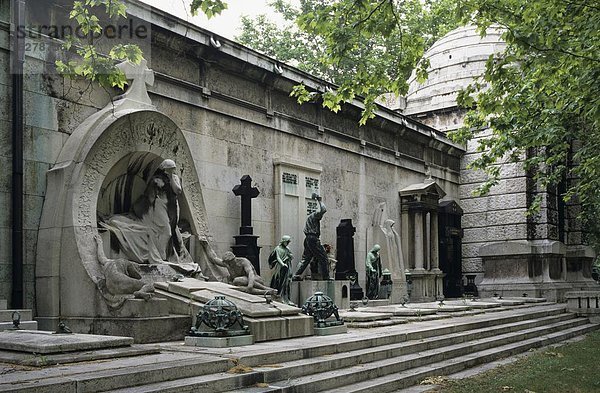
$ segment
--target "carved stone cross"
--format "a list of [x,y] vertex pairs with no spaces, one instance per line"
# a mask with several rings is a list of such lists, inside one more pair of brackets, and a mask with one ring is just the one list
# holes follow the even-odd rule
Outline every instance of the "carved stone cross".
[[241,196],[241,215],[242,219],[241,226],[240,230],[245,227],[251,227],[252,225],[251,200],[259,195],[259,191],[256,187],[252,187],[252,178],[248,175],[244,175],[241,179],[241,184],[235,186],[232,191],[237,196]]
[[147,91],[147,85],[153,86],[154,82],[154,72],[147,68],[147,61],[143,58],[139,64],[134,64],[128,61],[123,62],[117,65],[117,66],[125,75],[127,79],[132,81],[129,85],[125,94],[123,94],[122,98],[126,98],[141,103],[152,105],[152,103]]

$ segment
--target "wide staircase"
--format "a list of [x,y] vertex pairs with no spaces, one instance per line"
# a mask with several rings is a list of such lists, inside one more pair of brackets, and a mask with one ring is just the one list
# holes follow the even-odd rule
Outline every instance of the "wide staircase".
[[13,317],[16,317],[15,312],[18,312],[18,317],[20,321],[19,327],[22,329],[37,330],[37,322],[33,321],[32,314],[32,310],[28,309],[22,309],[16,310],[7,308],[7,301],[0,298],[0,331],[14,328]]
[[217,349],[185,347],[178,343],[163,343],[159,354],[92,363],[79,364],[15,373],[6,373],[0,381],[0,392],[59,392],[63,393],[108,392],[253,392],[389,392],[415,385],[427,377],[455,373],[464,369],[572,338],[600,328],[588,320],[566,312],[565,304],[532,304],[515,308],[490,311],[481,314],[409,323],[371,329],[351,329],[348,334],[306,337],[262,343],[244,347]]

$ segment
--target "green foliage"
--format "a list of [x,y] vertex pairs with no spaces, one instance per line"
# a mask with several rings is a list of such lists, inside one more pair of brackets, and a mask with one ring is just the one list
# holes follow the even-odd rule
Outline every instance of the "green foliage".
[[129,61],[135,64],[139,64],[143,57],[141,49],[137,45],[131,44],[119,44],[110,49],[109,54],[105,55],[99,52],[96,43],[96,37],[101,36],[103,28],[101,21],[96,12],[102,11],[110,18],[126,17],[126,6],[119,0],[84,0],[74,2],[69,17],[76,22],[80,30],[88,39],[82,40],[73,35],[66,37],[62,47],[67,51],[74,52],[74,58],[67,61],[57,60],[55,64],[58,72],[64,76],[71,78],[81,77],[104,87],[116,87],[123,89],[127,82],[125,76],[116,66],[117,61]]
[[191,10],[193,15],[197,15],[199,10],[203,12],[209,19],[215,16],[220,14],[223,10],[227,9],[227,4],[221,0],[192,0],[191,5]]
[[[243,18],[243,33],[237,38],[240,42],[284,62],[288,62],[304,70],[338,85],[337,89],[322,93],[322,105],[337,112],[343,103],[361,96],[364,106],[360,123],[365,124],[368,119],[373,117],[377,98],[383,93],[407,94],[408,86],[406,80],[427,48],[445,33],[457,25],[457,7],[455,1],[443,0],[406,0],[401,2],[389,0],[370,1],[366,0],[301,0],[299,7],[295,8],[282,0],[271,2],[272,7],[283,16],[287,23],[285,27],[278,27],[263,15],[253,20],[249,18]],[[300,102],[306,102],[306,92],[300,90],[291,92]],[[423,62],[417,66],[420,79],[426,75],[427,62]]]
[[[480,80],[460,95],[459,100],[464,106],[476,108],[468,113],[464,127],[454,135],[455,141],[464,142],[475,137],[480,129],[489,128],[493,135],[479,140],[482,157],[472,163],[470,167],[487,171],[490,180],[482,185],[479,192],[484,193],[498,180],[499,172],[493,164],[504,160],[523,161],[526,169],[531,172],[541,191],[555,186],[566,178],[569,186],[563,198],[581,202],[584,208],[583,218],[599,217],[600,191],[600,103],[597,95],[600,90],[600,4],[594,0],[564,1],[560,0],[466,0],[462,19],[476,24],[483,34],[488,27],[497,25],[502,28],[507,47],[502,55],[488,60],[485,73]],[[539,208],[540,199],[536,199],[530,210]],[[591,224],[598,226],[596,218]]]
[[542,349],[511,364],[505,365],[468,378],[444,381],[437,391],[447,393],[496,392],[516,392],[560,393],[566,392],[575,393],[591,393],[600,391],[600,379],[598,373],[598,362],[600,358],[600,330],[588,335],[584,340],[556,348]]

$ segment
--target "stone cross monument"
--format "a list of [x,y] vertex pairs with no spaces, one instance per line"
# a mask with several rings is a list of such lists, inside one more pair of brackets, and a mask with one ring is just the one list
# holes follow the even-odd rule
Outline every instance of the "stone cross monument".
[[257,246],[257,240],[259,236],[253,234],[252,219],[252,209],[251,205],[252,199],[256,198],[260,193],[256,187],[252,187],[252,178],[248,175],[244,175],[240,180],[240,184],[236,185],[232,190],[235,195],[241,197],[241,225],[239,231],[239,235],[234,236],[235,240],[235,245],[231,247],[235,255],[239,257],[244,257],[250,260],[257,273],[260,274],[260,264],[259,259],[260,247]]

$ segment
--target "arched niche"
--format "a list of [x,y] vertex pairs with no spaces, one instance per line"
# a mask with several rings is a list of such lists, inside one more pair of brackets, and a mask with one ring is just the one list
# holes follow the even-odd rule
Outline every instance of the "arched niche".
[[[175,160],[184,190],[179,202],[186,214],[192,235],[208,238],[206,214],[198,177],[189,147],[181,130],[171,119],[154,110],[125,110],[115,113],[109,106],[88,119],[68,138],[54,167],[48,172],[47,189],[38,236],[36,271],[37,312],[43,327],[46,319],[50,327],[60,317],[80,316],[85,317],[105,314],[106,306],[97,286],[102,274],[97,258],[96,244],[93,239],[97,233],[97,208],[106,209],[106,203],[101,195],[106,195],[108,186],[119,177],[119,171],[139,159],[148,164],[145,169],[133,175],[130,192],[138,192],[144,177],[144,170],[151,170],[156,162],[169,158]],[[202,255],[195,255],[197,262],[204,268],[207,264]]]

